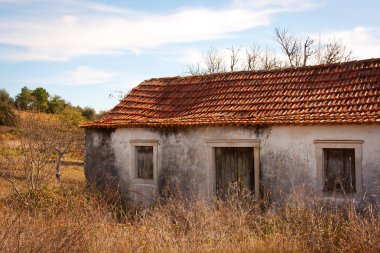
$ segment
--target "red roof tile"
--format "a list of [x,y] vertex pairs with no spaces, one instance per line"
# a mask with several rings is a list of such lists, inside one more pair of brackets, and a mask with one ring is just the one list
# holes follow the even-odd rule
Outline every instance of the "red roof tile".
[[195,76],[177,77],[152,79],[143,82],[132,90],[127,96],[104,117],[100,120],[82,125],[82,127],[108,127],[112,128],[125,127],[155,127],[178,126],[234,125],[258,125],[267,124],[272,125],[289,124],[293,125],[316,124],[357,124],[380,123],[380,58],[336,64],[312,66],[295,68],[288,68],[265,71],[246,71]]

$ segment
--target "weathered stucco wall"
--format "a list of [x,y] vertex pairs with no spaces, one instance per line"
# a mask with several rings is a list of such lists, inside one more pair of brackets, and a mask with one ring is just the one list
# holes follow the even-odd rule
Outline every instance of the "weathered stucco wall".
[[99,129],[95,130],[85,130],[85,175],[87,179],[91,184],[95,184],[101,191],[108,190],[116,190],[118,186],[118,182],[119,180],[118,171],[121,168],[117,168],[115,164],[115,159],[114,150],[111,143],[111,136],[113,132],[112,130],[106,130]]
[[[207,145],[207,141],[212,140],[247,139],[260,140],[260,170],[264,193],[271,192],[274,197],[277,192],[289,192],[296,191],[301,185],[316,189],[317,175],[314,140],[363,140],[363,158],[362,163],[363,189],[366,195],[374,199],[380,199],[380,125],[352,125],[350,126],[283,126],[259,128],[215,127],[190,128],[173,130],[163,129],[124,128],[113,131],[95,130],[86,130],[86,158],[85,163],[86,175],[91,181],[96,176],[105,174],[113,176],[117,174],[121,190],[129,195],[133,199],[141,201],[152,201],[154,194],[163,189],[177,189],[193,196],[208,198],[213,196],[211,167],[212,161],[212,148]],[[157,150],[158,160],[157,166],[158,176],[155,184],[145,184],[134,180],[132,174],[131,149],[133,140],[158,140]]]

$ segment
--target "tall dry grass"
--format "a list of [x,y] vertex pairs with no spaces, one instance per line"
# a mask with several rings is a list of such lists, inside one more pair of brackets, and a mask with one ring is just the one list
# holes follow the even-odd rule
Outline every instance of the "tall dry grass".
[[0,252],[205,252],[339,252],[380,252],[380,215],[374,211],[370,205],[359,208],[350,203],[345,206],[328,205],[317,199],[309,204],[293,204],[288,206],[265,209],[253,201],[248,195],[229,198],[225,201],[216,200],[212,203],[196,200],[190,201],[179,196],[161,200],[154,206],[145,210],[129,207],[128,212],[124,212],[120,201],[114,202],[115,198],[106,199],[95,191],[82,185],[72,184],[23,194],[23,201],[16,195],[2,200],[0,206]]

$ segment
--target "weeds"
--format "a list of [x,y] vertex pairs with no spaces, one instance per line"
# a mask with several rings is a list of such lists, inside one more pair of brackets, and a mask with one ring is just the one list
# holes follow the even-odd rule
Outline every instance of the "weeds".
[[308,205],[278,207],[264,211],[257,202],[240,196],[222,201],[217,199],[212,203],[196,200],[183,199],[179,196],[161,201],[152,207],[144,210],[135,209],[125,212],[121,203],[109,205],[116,198],[105,198],[92,189],[81,185],[70,185],[23,193],[24,201],[20,202],[18,196],[12,196],[0,202],[0,251],[9,252],[27,251],[32,252],[179,252],[248,252],[255,251],[288,252],[375,252],[380,250],[380,215],[369,205],[364,212],[358,212],[357,208],[351,205],[338,208],[326,205],[321,202]]

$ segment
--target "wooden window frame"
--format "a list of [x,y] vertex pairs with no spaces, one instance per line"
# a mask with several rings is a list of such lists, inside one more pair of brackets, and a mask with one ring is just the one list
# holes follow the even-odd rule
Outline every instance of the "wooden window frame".
[[254,169],[254,195],[256,200],[260,200],[260,172],[259,168],[260,160],[260,140],[242,139],[223,139],[221,140],[207,140],[206,142],[208,149],[208,157],[209,163],[208,178],[209,196],[212,200],[216,195],[216,175],[215,160],[215,156],[214,147],[253,147]]
[[317,189],[322,197],[332,197],[331,193],[324,192],[324,170],[325,172],[324,163],[324,149],[354,149],[355,157],[355,186],[356,192],[354,193],[339,194],[339,193],[334,194],[333,197],[338,198],[348,197],[351,198],[360,198],[363,192],[362,179],[362,161],[363,153],[362,148],[364,141],[362,140],[314,140],[315,148],[316,159],[317,179]]
[[[143,184],[147,184],[156,185],[157,187],[158,175],[157,169],[158,167],[158,153],[157,149],[158,145],[158,141],[156,140],[132,140],[130,141],[131,145],[131,161],[132,175],[133,183]],[[138,178],[137,158],[136,147],[140,147],[138,146],[149,146],[153,147],[153,179],[148,179]]]

